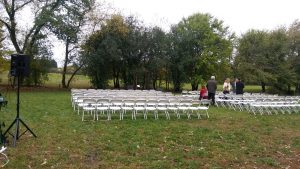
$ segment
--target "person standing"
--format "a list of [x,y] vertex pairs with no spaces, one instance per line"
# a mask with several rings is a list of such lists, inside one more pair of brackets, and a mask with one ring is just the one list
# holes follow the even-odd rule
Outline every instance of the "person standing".
[[215,103],[215,95],[217,88],[217,83],[215,79],[215,76],[211,76],[211,79],[207,82],[208,98],[209,100],[213,100],[212,101],[213,106]]
[[238,77],[236,80],[236,94],[238,95],[239,94],[243,94],[244,93],[243,88],[244,90],[244,85],[242,81],[241,83],[241,81]]
[[230,79],[228,78],[226,78],[223,85],[223,94],[229,94],[231,89]]

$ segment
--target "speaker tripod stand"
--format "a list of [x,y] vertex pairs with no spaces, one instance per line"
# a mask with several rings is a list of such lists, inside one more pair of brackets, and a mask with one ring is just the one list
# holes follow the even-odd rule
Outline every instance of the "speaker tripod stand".
[[[19,114],[20,116],[19,108],[20,110],[20,73],[18,73],[17,80],[17,114],[15,119],[4,133],[3,135],[5,136],[8,132],[12,137],[13,135],[13,146],[16,146],[16,141],[24,134],[28,131],[35,137],[37,137],[34,133],[26,124],[20,117]],[[20,122],[26,129],[27,130],[22,133],[20,133]],[[15,124],[15,133],[11,133],[9,132],[10,130]]]

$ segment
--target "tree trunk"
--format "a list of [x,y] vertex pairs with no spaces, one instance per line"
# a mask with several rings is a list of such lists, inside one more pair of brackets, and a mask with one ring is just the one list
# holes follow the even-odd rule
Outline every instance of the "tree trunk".
[[296,85],[295,92],[296,94],[300,94],[300,83],[297,83]]
[[137,75],[134,75],[133,80],[133,89],[136,90],[137,86]]
[[146,76],[146,72],[144,72],[143,75],[143,80],[141,86],[142,89],[144,89],[142,90],[147,89],[147,83],[146,85],[147,81],[146,78],[147,78]]
[[287,86],[287,94],[289,95],[293,95],[293,93],[291,89],[291,85],[289,83]]
[[161,88],[162,82],[162,77],[160,75],[159,80],[159,82],[158,87]]
[[76,74],[83,66],[83,64],[81,64],[72,74],[67,83],[66,88],[69,88],[71,82],[73,78]]
[[114,68],[113,69],[113,76],[114,88],[118,88],[119,89],[120,88],[119,77],[119,71]]
[[67,88],[68,86],[66,84],[66,79],[67,67],[69,60],[69,56],[68,58],[69,52],[69,41],[67,38],[66,43],[65,54],[65,58],[64,63],[62,74],[62,82],[61,80],[62,84],[62,88]]
[[126,70],[122,71],[122,75],[124,83],[124,89],[128,89],[128,84],[126,71],[124,71]]
[[197,83],[193,83],[191,84],[192,88],[192,91],[194,91],[198,90],[198,84]]
[[116,86],[119,90],[120,86],[119,77],[119,73],[117,73],[116,80]]
[[174,92],[180,92],[180,83],[174,83]]
[[263,93],[265,93],[265,88],[266,84],[263,82],[261,82],[262,92]]
[[152,85],[154,90],[156,90],[156,84],[157,80],[156,76],[153,80],[152,78]]

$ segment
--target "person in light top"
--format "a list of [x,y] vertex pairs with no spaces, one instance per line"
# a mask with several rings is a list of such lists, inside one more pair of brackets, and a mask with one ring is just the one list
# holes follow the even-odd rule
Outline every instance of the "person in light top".
[[229,94],[231,89],[230,79],[228,78],[226,78],[223,85],[223,93],[225,94]]

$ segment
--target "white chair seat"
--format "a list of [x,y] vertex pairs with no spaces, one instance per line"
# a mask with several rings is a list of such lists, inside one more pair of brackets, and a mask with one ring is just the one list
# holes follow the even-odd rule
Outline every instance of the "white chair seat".
[[138,111],[141,110],[145,110],[145,108],[143,107],[133,107],[133,109]]
[[190,107],[185,107],[179,106],[178,109],[183,110],[188,110],[189,108]]
[[121,110],[121,107],[115,106],[113,106],[108,109],[112,110]]
[[135,108],[131,107],[122,107],[123,110],[133,110]]
[[164,111],[168,110],[167,109],[166,107],[157,107],[157,110]]

